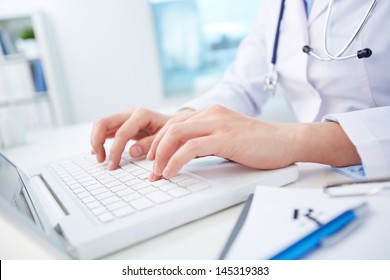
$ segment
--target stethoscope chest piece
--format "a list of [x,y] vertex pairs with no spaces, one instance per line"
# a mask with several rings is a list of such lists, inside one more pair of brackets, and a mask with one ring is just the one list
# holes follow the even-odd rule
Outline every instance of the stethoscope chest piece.
[[265,76],[264,82],[263,89],[268,92],[273,93],[275,92],[278,80],[278,75],[276,70],[275,65],[272,64],[271,63],[270,68],[268,75]]

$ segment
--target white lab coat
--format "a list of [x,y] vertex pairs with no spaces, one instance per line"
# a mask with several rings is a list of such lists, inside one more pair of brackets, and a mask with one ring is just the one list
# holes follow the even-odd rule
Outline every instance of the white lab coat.
[[[376,6],[361,32],[348,49],[346,54],[353,53],[360,49],[369,48],[374,52],[370,58],[328,62],[320,61],[302,52],[303,45],[310,45],[318,54],[325,56],[323,49],[324,42],[323,38],[324,26],[328,1],[322,0],[315,1],[310,14],[307,18],[302,0],[288,0],[285,5],[285,11],[282,23],[278,52],[277,69],[279,76],[278,91],[282,93],[300,122],[309,122],[327,120],[339,122],[357,149],[362,160],[367,177],[390,176],[390,37],[387,33],[390,29],[390,1],[378,0]],[[281,1],[262,0],[260,11],[251,33],[242,41],[234,64],[230,67],[222,81],[209,92],[187,103],[183,106],[199,109],[215,104],[219,104],[248,115],[255,115],[261,112],[261,108],[270,94],[263,91],[263,82],[269,68],[273,47],[276,27]],[[336,53],[345,45],[362,19],[371,2],[366,0],[357,0],[353,1],[335,1],[328,36],[328,45],[331,52]]]

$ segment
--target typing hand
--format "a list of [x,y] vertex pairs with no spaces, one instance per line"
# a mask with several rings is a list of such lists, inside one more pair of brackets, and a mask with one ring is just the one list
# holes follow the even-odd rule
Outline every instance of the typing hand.
[[169,120],[163,128],[159,131],[152,144],[147,159],[155,160],[153,172],[148,179],[157,180],[162,176],[166,178],[171,178],[181,169],[184,164],[195,158],[213,155],[228,159],[252,167],[262,169],[270,169],[288,166],[292,163],[293,151],[290,146],[294,137],[294,130],[291,125],[276,125],[263,122],[229,110],[220,106],[213,106],[207,109],[176,117]]
[[106,117],[94,123],[91,138],[92,153],[96,155],[97,161],[101,163],[106,160],[106,152],[104,148],[105,139],[114,138],[114,140],[110,152],[108,169],[112,170],[118,167],[122,153],[124,150],[126,145],[129,140],[138,140],[135,144],[131,146],[129,152],[132,157],[139,157],[147,153],[153,140],[157,133],[171,117],[141,108],[132,109]]

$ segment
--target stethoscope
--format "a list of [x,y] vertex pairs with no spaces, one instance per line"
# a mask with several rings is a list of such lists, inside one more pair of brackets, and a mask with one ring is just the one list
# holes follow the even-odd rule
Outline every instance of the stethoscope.
[[[362,29],[373,9],[377,1],[378,0],[373,0],[359,25],[351,37],[340,51],[335,54],[331,54],[328,48],[328,41],[327,37],[334,0],[330,0],[328,6],[325,22],[324,35],[323,33],[324,41],[324,50],[326,57],[323,57],[315,53],[311,47],[307,45],[303,46],[302,51],[308,55],[311,55],[317,59],[324,61],[340,60],[344,60],[354,58],[366,58],[371,57],[372,53],[371,49],[367,48],[359,50],[354,54],[348,55],[343,55],[348,48],[355,39]],[[276,31],[274,41],[272,56],[268,75],[266,75],[264,82],[264,90],[267,91],[274,92],[276,88],[278,77],[276,69],[277,55],[280,33],[280,28],[283,17],[285,5],[285,0],[282,0],[280,9]]]

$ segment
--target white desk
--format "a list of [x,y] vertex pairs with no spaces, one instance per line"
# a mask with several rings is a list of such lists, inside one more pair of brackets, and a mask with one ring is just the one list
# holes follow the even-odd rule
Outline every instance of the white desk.
[[[107,257],[109,259],[217,259],[244,205],[241,204],[180,227],[161,235],[128,248]],[[10,148],[4,151],[7,157],[24,170],[68,157],[88,153],[90,149],[90,140],[91,124],[82,124],[57,130],[41,135],[37,135],[29,140],[27,144],[19,147]],[[6,219],[0,212],[0,259],[51,259],[59,257],[42,244],[38,243],[30,236],[20,231],[17,225]],[[322,187],[325,183],[346,178],[328,166],[316,164],[299,164],[300,175],[297,181],[287,186],[295,188],[315,188]]]

